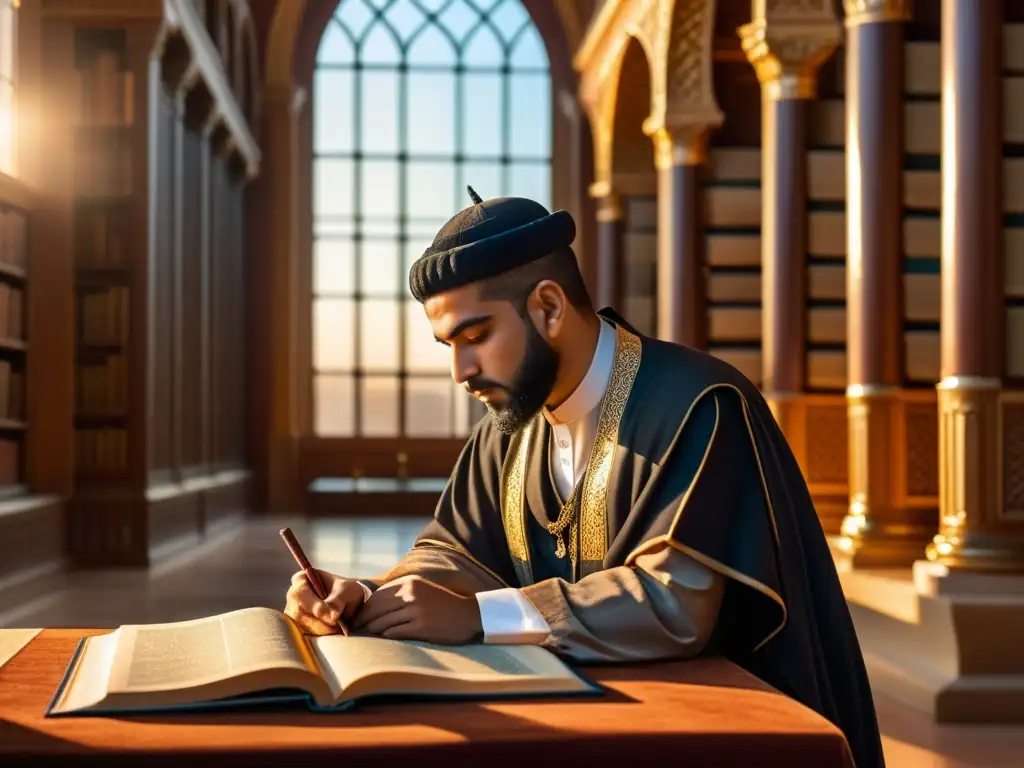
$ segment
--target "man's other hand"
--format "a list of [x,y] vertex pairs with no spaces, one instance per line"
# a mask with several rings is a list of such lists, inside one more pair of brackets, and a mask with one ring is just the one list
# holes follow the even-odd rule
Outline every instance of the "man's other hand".
[[463,644],[474,640],[482,630],[480,611],[475,596],[462,596],[415,575],[408,575],[379,587],[358,611],[352,626],[353,632],[380,636],[385,638],[417,640],[441,644]]
[[286,605],[284,613],[297,622],[304,631],[317,635],[336,634],[342,632],[338,624],[339,619],[349,622],[365,599],[365,590],[359,582],[332,574],[322,570],[318,570],[321,581],[328,593],[326,600],[320,601],[309,582],[305,572],[299,571],[293,575],[290,587],[286,595]]

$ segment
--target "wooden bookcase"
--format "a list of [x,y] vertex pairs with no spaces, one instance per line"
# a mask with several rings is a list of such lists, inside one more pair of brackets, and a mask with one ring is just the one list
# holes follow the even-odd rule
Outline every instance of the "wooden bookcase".
[[8,201],[0,202],[0,498],[11,498],[24,495],[26,491],[24,465],[26,424],[25,395],[25,376],[28,347],[26,338],[25,307],[24,300],[28,274],[26,253],[27,211]]
[[[144,261],[144,244],[132,229],[139,224],[138,189],[146,187],[145,166],[133,153],[139,121],[136,99],[132,54],[141,41],[130,40],[127,28],[75,28],[74,33],[75,95],[73,127],[73,260],[75,280],[75,427],[74,445],[76,486],[85,490],[98,484],[125,485],[129,480],[129,453],[140,446],[130,439],[129,420],[139,387],[133,385],[130,367],[133,358],[133,267]],[[143,36],[147,30],[132,30],[134,36]]]
[[[67,553],[78,567],[142,566],[197,545],[238,521],[248,505],[249,478],[244,443],[245,256],[243,202],[246,185],[258,172],[259,154],[249,126],[254,117],[256,80],[238,64],[247,36],[248,8],[244,2],[197,3],[192,0],[140,0],[90,13],[87,3],[42,18],[42,37],[47,53],[43,84],[50,105],[62,103],[69,119],[51,138],[67,167],[67,179],[51,173],[53,198],[65,206],[52,222],[65,231],[47,238],[64,256],[58,265],[67,270],[73,332],[64,344],[71,359],[73,408],[66,433],[72,448],[66,528]],[[0,442],[0,482],[3,470],[3,450]],[[4,354],[0,318],[0,361]]]

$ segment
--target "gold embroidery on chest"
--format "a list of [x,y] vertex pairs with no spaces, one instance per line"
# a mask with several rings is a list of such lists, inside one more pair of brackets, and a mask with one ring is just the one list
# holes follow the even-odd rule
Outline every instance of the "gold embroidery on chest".
[[530,565],[525,516],[525,476],[528,453],[527,449],[532,436],[534,422],[532,420],[522,429],[512,436],[503,470],[501,501],[503,509],[503,523],[510,554],[515,571],[521,585],[525,586],[532,583],[532,569]]
[[[610,380],[602,404],[593,446],[590,453],[578,501],[571,499],[567,502],[578,508],[569,529],[568,551],[576,580],[602,568],[608,545],[607,526],[607,508],[609,484],[620,423],[641,361],[641,343],[639,338],[618,325],[616,331],[616,347]],[[526,529],[525,483],[531,438],[539,415],[512,438],[506,460],[502,486],[503,520],[510,553],[517,575],[524,584],[533,583]]]

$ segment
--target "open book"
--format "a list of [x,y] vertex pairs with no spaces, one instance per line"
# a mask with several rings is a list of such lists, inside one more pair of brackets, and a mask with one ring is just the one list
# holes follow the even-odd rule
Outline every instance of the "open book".
[[49,716],[122,713],[237,706],[301,696],[311,710],[345,709],[364,697],[386,695],[499,698],[513,696],[586,694],[601,691],[551,652],[533,645],[483,645],[443,646],[370,637],[336,635],[308,636],[288,617],[274,609],[256,607],[200,619],[163,624],[130,625],[82,640],[45,714]]

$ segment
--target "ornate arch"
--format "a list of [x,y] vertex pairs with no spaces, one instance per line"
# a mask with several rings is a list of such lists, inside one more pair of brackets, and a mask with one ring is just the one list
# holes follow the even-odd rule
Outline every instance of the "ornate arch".
[[612,107],[610,146],[610,167],[613,186],[617,186],[617,177],[628,176],[634,177],[653,174],[654,154],[652,141],[644,134],[643,127],[649,116],[652,97],[651,76],[648,49],[639,37],[629,37],[617,70],[616,89],[611,89],[614,96]]
[[713,95],[713,40],[716,0],[606,0],[575,57],[574,64],[581,73],[580,98],[590,118],[595,138],[595,174],[599,184],[612,182],[614,133],[618,99],[629,97],[628,80],[622,76],[622,60],[632,40],[642,46],[649,64],[650,88],[649,112],[643,123],[643,132],[657,141],[667,132],[719,125],[724,117]]

